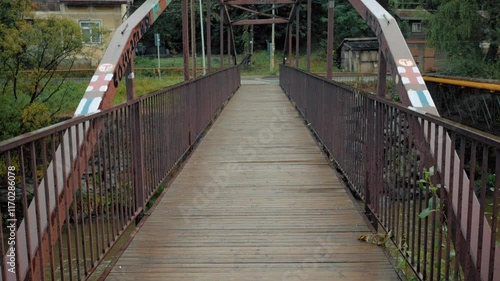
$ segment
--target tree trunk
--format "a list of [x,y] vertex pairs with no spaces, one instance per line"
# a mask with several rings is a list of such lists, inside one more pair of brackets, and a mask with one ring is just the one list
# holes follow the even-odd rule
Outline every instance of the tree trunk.
[[499,47],[497,44],[493,43],[491,43],[485,57],[485,62],[490,63],[496,63],[498,59],[498,53]]

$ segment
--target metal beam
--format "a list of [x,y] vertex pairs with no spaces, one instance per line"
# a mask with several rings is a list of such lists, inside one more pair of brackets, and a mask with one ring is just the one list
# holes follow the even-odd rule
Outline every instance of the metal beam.
[[328,2],[328,6],[327,39],[327,79],[331,80],[332,78],[333,66],[333,52],[334,30],[334,10],[335,0],[329,0]]
[[220,30],[219,34],[220,38],[220,68],[222,69],[224,66],[224,11],[224,7],[225,6],[220,4],[220,19],[219,17],[220,25]]
[[[295,12],[296,16],[296,35],[295,39],[296,49],[296,55],[295,60],[296,64],[296,68],[299,68],[299,41],[300,35],[299,31],[300,27],[299,25],[300,21],[299,22],[300,14],[300,9],[298,8],[298,4],[296,5],[294,5],[294,9],[292,9],[292,13]],[[290,18],[292,15],[291,13]]]
[[[292,28],[291,26],[292,20],[293,22],[292,17],[297,13],[299,6],[299,5],[302,0],[297,0],[294,4],[291,10],[288,18],[288,23],[287,30]],[[285,36],[285,42],[283,52],[285,55],[286,53],[289,42],[291,43],[291,42],[287,37],[289,36],[288,31],[287,34]],[[298,21],[299,19],[297,15],[296,20],[296,24],[298,27]],[[291,53],[290,56],[291,58]]]
[[[43,202],[47,197],[44,214],[37,221],[35,209],[35,199],[27,207],[27,212],[16,233],[17,241],[28,241],[18,245],[16,259],[18,263],[16,269],[19,280],[25,280],[28,274],[33,273],[34,279],[45,271],[43,262],[48,261],[49,251],[43,250],[54,246],[67,215],[67,212],[56,212],[55,210],[63,210],[71,203],[77,185],[70,184],[79,182],[83,173],[74,169],[78,163],[86,166],[90,157],[90,149],[96,144],[98,135],[103,127],[102,122],[86,123],[85,129],[79,129],[77,139],[75,130],[60,135],[61,144],[57,149],[51,162],[47,168],[47,177],[36,187],[40,194],[45,194],[46,187],[50,188],[49,193],[40,198]],[[104,109],[111,107],[120,81],[126,74],[129,67],[129,73],[133,71],[132,61],[134,52],[139,41],[166,8],[170,2],[166,0],[148,0],[119,26],[113,36],[84,94],[75,112],[75,116],[92,114]],[[37,222],[37,227],[29,228],[24,225],[28,222]],[[55,174],[65,174],[61,170],[66,171],[68,176],[55,178]],[[72,160],[61,166],[63,158]],[[71,149],[67,146],[70,142],[76,144]],[[37,228],[41,230],[40,237],[36,235]],[[10,275],[9,280],[16,279],[15,275]],[[1,262],[5,265],[5,256]],[[62,187],[54,190],[54,186]],[[63,198],[69,198],[66,202]],[[132,95],[129,91],[128,95]]]
[[228,5],[259,5],[278,4],[294,4],[298,1],[292,0],[225,0],[227,1],[222,1],[223,4]]
[[212,54],[211,45],[211,0],[207,0],[206,3],[206,21],[207,43],[207,73],[210,74],[211,72],[211,58]]
[[239,20],[235,22],[232,23],[232,25],[253,25],[272,24],[281,24],[288,23],[288,21],[287,19],[283,19],[278,18],[274,19],[265,19],[245,20]]
[[229,4],[227,6],[233,7],[239,9],[252,13],[258,15],[271,18],[281,18],[285,19],[285,18],[270,14],[258,11],[252,9],[237,5],[233,5]]
[[310,72],[311,68],[311,31],[312,19],[312,0],[308,0],[307,5],[307,52],[307,71]]
[[182,32],[183,44],[184,76],[184,80],[187,81],[190,79],[189,68],[189,37],[188,33],[189,33],[188,11],[188,0],[181,0],[182,2],[181,10],[182,16]]
[[[224,7],[226,17],[229,24],[228,26],[232,43],[233,49],[232,47],[232,52],[234,61],[234,65],[236,65],[236,56],[237,58],[236,49],[236,45],[235,38],[232,26],[230,23],[231,23],[231,21],[229,13],[227,6]],[[229,42],[229,39],[228,40]]]
[[195,13],[196,9],[194,5],[194,0],[190,0],[190,15],[191,35],[191,47],[192,67],[192,75],[193,79],[196,79],[197,75],[196,58],[196,30]]
[[[470,183],[468,175],[460,167],[460,162],[465,160],[459,158],[450,137],[447,133],[436,133],[434,128],[426,128],[427,125],[422,125],[423,133],[426,141],[429,145],[431,154],[435,157],[438,171],[443,173],[444,187],[447,192],[454,190],[450,199],[455,216],[461,213],[458,230],[463,240],[466,235],[471,237],[469,248],[470,254],[475,268],[480,268],[480,280],[491,280],[488,271],[482,268],[489,268],[489,256],[492,252],[496,261],[500,261],[500,249],[491,238],[492,230],[488,223],[484,224],[481,230],[480,220],[487,220],[481,212],[481,207],[477,197],[473,192],[471,199],[468,192]],[[386,59],[388,69],[392,76],[403,104],[418,111],[439,116],[438,112],[417,66],[394,17],[388,12],[375,0],[348,0],[376,35],[380,44],[380,51]],[[495,263],[491,269],[493,276],[500,276],[500,263]],[[437,152],[436,145],[440,142],[445,142],[446,153]],[[468,211],[468,201],[472,202],[472,213],[469,217]],[[443,161],[444,156],[448,159],[455,159],[452,161]],[[478,251],[479,243],[482,243],[481,251]],[[469,280],[475,277],[466,276]],[[451,171],[446,174],[442,171]],[[454,152],[454,158],[450,157]],[[468,226],[469,221],[473,223]],[[467,233],[469,228],[471,233]],[[495,250],[490,252],[490,248]],[[463,197],[459,198],[460,193]]]

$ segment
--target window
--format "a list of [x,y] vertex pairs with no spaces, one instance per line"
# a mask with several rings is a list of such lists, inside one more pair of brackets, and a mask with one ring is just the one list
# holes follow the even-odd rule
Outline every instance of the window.
[[412,32],[422,32],[422,23],[420,22],[416,22],[412,23]]
[[90,44],[100,44],[101,42],[100,21],[80,21],[80,25],[82,34],[82,39],[83,43]]

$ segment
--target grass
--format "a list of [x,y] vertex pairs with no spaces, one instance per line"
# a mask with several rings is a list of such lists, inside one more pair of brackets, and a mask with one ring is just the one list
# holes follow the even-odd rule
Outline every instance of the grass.
[[[183,81],[183,74],[184,60],[182,56],[175,56],[160,59],[161,72],[161,79],[158,79],[158,60],[153,58],[135,57],[135,80],[136,96],[141,96]],[[51,116],[50,124],[72,117],[79,103],[83,96],[93,74],[92,70],[76,70],[71,74],[71,78],[65,81],[57,93],[47,102],[43,105]],[[0,96],[0,110],[4,113],[0,121],[4,126],[0,126],[0,129],[12,128],[0,135],[0,139],[6,139],[29,131],[23,120],[23,111],[27,104],[27,97],[16,100],[9,94]],[[255,51],[252,60],[252,65],[244,65],[241,70],[243,76],[255,75],[262,76],[272,75],[277,76],[279,72],[279,67],[283,58],[283,54],[280,50],[275,53],[274,71],[270,71],[270,54],[266,51]],[[311,71],[318,73],[326,73],[326,65],[323,52],[319,51],[311,54]],[[121,82],[112,103],[118,104],[126,101],[126,90],[124,81]],[[211,65],[213,69],[219,69],[221,65],[221,59],[219,55],[213,55],[211,59]],[[201,55],[196,57],[197,76],[203,76],[203,65]],[[299,61],[301,69],[306,69],[306,56],[302,54]],[[233,65],[232,58],[225,55],[224,60],[224,66]],[[236,62],[240,63],[245,55],[238,55]],[[49,125],[44,123],[30,129],[37,129]],[[289,64],[296,65],[292,55],[289,59]],[[188,64],[192,68],[192,59]]]
[[[255,75],[273,75],[277,76],[279,73],[279,66],[283,60],[283,51],[275,51],[274,68],[272,72],[270,68],[270,52],[263,51],[255,51],[252,58],[252,65],[244,65],[242,68],[242,75],[246,76]],[[165,72],[168,75],[182,75],[182,71],[184,64],[183,56],[174,56],[176,57],[161,58],[160,63],[162,70],[162,76]],[[326,61],[326,55],[324,51],[316,51],[311,54],[311,71],[315,73],[325,73],[327,68]],[[155,58],[136,57],[135,62],[135,68],[158,68],[158,60]],[[211,64],[211,68],[220,68],[220,55],[212,55]],[[147,70],[135,70],[140,75],[154,77],[158,75],[157,71]],[[307,69],[307,61],[306,54],[300,54],[299,63],[299,69]],[[201,54],[196,57],[196,64],[198,71],[201,76],[203,65]],[[289,64],[295,66],[295,54],[287,58]],[[241,62],[245,55],[242,54],[237,56],[237,63]],[[225,55],[224,62],[224,66],[228,66],[228,59]],[[190,58],[189,67],[192,68],[192,58]]]
[[[153,77],[140,77],[136,78],[135,82],[136,92],[136,96],[139,97],[150,93],[163,88],[179,83],[183,81],[183,76],[162,76],[162,78],[160,79]],[[125,83],[123,81],[119,86],[116,94],[113,100],[113,104],[119,104],[127,100]]]

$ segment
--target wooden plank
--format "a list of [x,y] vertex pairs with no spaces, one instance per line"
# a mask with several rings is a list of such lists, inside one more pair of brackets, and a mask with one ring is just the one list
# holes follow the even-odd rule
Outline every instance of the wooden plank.
[[163,197],[114,267],[106,280],[399,280],[381,248],[356,240],[358,234],[370,232],[358,211],[294,109],[277,85],[254,85],[242,86],[221,114]]

